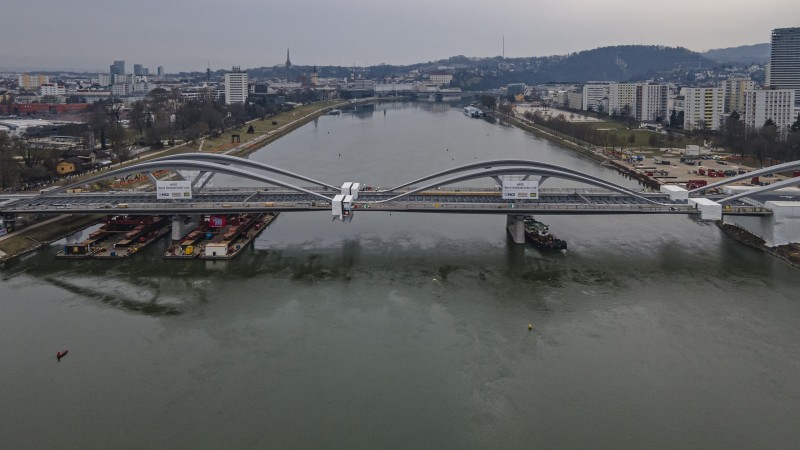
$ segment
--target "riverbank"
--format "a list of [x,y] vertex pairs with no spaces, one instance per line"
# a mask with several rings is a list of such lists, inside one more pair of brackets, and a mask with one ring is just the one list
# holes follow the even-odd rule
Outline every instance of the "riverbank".
[[4,262],[36,250],[46,245],[63,238],[92,224],[97,221],[100,217],[95,215],[87,216],[65,215],[55,220],[49,221],[39,226],[33,226],[19,231],[8,237],[0,242],[0,262]]
[[535,135],[556,143],[572,150],[586,157],[601,163],[606,162],[609,158],[601,154],[594,152],[590,144],[583,142],[569,136],[564,135],[516,117],[498,112],[494,112],[493,115],[523,130],[530,132]]
[[716,224],[727,236],[741,243],[770,254],[786,262],[796,268],[800,270],[800,244],[791,244],[774,247],[767,247],[764,240],[744,229],[740,227],[719,222]]

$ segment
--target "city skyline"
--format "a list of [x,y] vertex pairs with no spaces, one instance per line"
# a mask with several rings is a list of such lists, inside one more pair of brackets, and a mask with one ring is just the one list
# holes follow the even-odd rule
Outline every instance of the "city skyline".
[[[582,1],[569,5],[512,0],[472,5],[468,9],[443,0],[429,5],[413,1],[395,5],[367,4],[346,0],[335,5],[315,2],[267,5],[249,0],[236,0],[225,5],[225,11],[243,11],[238,16],[215,13],[219,4],[204,0],[166,4],[143,0],[139,8],[125,9],[94,0],[42,5],[13,0],[4,9],[5,25],[0,31],[0,39],[11,44],[0,49],[1,69],[106,71],[112,60],[126,60],[152,69],[162,65],[170,72],[224,69],[236,65],[249,68],[284,64],[286,48],[290,46],[296,65],[370,66],[383,63],[401,65],[445,59],[451,56],[488,57],[502,55],[513,57],[560,55],[604,46],[633,44],[679,46],[696,51],[769,42],[771,29],[798,26],[797,19],[787,18],[794,5],[792,0],[766,0],[755,10],[726,8],[718,1],[701,3],[677,0],[666,9],[614,0],[600,4]],[[30,17],[36,17],[35,34],[30,27]]]

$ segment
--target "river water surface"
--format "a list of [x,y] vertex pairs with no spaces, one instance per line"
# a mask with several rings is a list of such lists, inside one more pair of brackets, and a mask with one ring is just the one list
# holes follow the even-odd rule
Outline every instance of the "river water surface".
[[[5,448],[477,448],[792,448],[800,441],[800,300],[797,271],[782,262],[726,238],[716,227],[678,216],[542,216],[556,234],[569,242],[569,252],[548,254],[507,242],[504,216],[410,214],[358,211],[352,223],[331,222],[330,213],[283,213],[241,256],[229,262],[163,261],[164,241],[131,259],[118,262],[55,260],[58,243],[0,267],[0,445]],[[636,186],[609,170],[520,130],[465,117],[459,109],[440,104],[380,104],[373,109],[320,118],[257,152],[251,158],[336,184],[349,180],[384,187],[468,162],[502,158],[526,158],[563,164],[619,183]],[[250,185],[230,178],[218,177],[217,186]],[[69,348],[68,356],[56,363],[55,352]]]

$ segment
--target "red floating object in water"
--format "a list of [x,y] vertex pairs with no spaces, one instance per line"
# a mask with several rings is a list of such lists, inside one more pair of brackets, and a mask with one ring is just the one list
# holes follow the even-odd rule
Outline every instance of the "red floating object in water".
[[59,362],[61,358],[65,356],[68,352],[68,350],[63,350],[65,351],[61,351],[57,352],[57,359]]

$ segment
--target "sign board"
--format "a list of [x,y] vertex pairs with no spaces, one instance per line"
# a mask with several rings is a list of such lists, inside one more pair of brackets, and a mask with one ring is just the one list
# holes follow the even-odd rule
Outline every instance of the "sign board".
[[212,228],[221,228],[226,226],[226,216],[222,215],[212,215],[209,219],[209,227]]
[[157,199],[191,199],[192,197],[191,182],[182,180],[180,181],[157,181],[156,191],[157,191]]
[[502,199],[523,200],[539,199],[538,186],[539,188],[539,182],[534,180],[518,181],[520,180],[503,180],[502,191]]
[[8,234],[8,232],[6,228],[2,227],[0,227],[0,236],[4,236],[4,235]]

